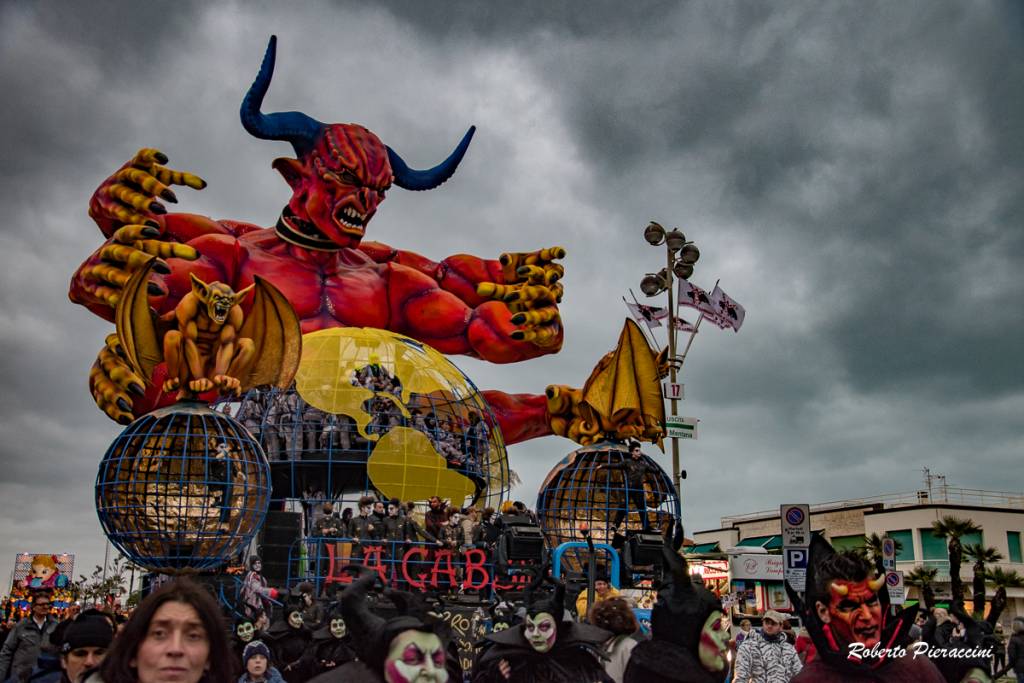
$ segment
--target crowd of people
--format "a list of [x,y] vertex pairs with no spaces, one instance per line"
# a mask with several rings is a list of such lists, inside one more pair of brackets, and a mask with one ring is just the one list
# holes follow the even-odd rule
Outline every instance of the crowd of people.
[[[344,568],[350,578],[338,594],[323,598],[309,582],[275,595],[284,608],[273,610],[273,620],[237,619],[232,625],[208,588],[185,579],[167,582],[142,601],[126,620],[100,609],[71,610],[63,621],[53,618],[48,590],[33,592],[30,612],[10,630],[0,651],[0,677],[15,683],[317,683],[366,682],[379,683],[446,682],[612,683],[712,682],[763,683],[852,681],[965,682],[991,680],[996,666],[1024,680],[1024,617],[1015,618],[1004,661],[993,663],[977,655],[989,634],[956,603],[948,609],[891,611],[870,567],[853,553],[835,553],[819,564],[818,573],[793,615],[767,610],[757,629],[745,618],[735,630],[719,599],[690,575],[684,558],[666,541],[662,572],[648,629],[641,629],[629,596],[618,592],[601,572],[575,597],[542,566],[525,590],[497,597],[477,611],[486,612],[488,627],[474,632],[469,659],[456,648],[445,604],[434,597],[381,587],[377,573],[355,563]],[[869,650],[856,662],[848,656],[850,644],[898,646],[905,652]],[[911,654],[915,643],[927,644],[927,654]],[[799,615],[804,626],[795,632],[789,621]]]
[[309,404],[295,391],[254,390],[239,404],[223,403],[221,409],[228,413],[237,405],[235,418],[260,442],[272,462],[303,460],[330,460],[336,454],[367,452],[372,448],[372,439],[383,435],[396,427],[412,428],[426,435],[435,450],[445,458],[451,468],[470,474],[480,473],[486,465],[491,435],[489,427],[479,411],[467,410],[464,416],[457,410],[438,409],[427,398],[412,394],[410,405],[403,410],[401,382],[373,364],[354,374],[351,382],[375,393],[362,404],[370,419],[365,431],[370,440],[360,434],[354,419],[347,415],[329,413]]

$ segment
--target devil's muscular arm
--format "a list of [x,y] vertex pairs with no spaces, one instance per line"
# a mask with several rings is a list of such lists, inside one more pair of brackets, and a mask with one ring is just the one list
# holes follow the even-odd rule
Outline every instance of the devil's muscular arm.
[[378,242],[362,242],[359,249],[379,263],[395,263],[414,269],[435,281],[441,289],[453,294],[467,305],[475,308],[489,299],[477,294],[477,285],[487,282],[504,282],[502,264],[496,259],[484,259],[466,254],[460,254],[449,257],[438,263],[413,252],[400,250]]

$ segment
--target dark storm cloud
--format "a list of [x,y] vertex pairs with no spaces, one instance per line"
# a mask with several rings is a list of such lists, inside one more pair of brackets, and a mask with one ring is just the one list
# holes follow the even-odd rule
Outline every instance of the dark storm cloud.
[[[745,328],[737,335],[703,325],[686,362],[684,414],[701,417],[701,440],[682,445],[687,530],[715,526],[719,516],[773,506],[795,494],[817,501],[913,489],[924,464],[965,486],[1021,489],[1011,477],[1019,459],[1024,370],[1017,347],[1024,334],[1022,262],[1022,10],[1015,4],[912,3],[466,3],[10,3],[0,6],[0,127],[5,154],[0,185],[6,223],[0,231],[0,430],[1,496],[11,511],[0,528],[0,559],[23,550],[74,551],[91,567],[103,550],[90,496],[97,463],[118,428],[97,414],[85,387],[88,368],[110,325],[66,301],[69,275],[101,241],[85,212],[92,189],[142,145],[168,152],[173,167],[196,171],[211,183],[202,193],[182,189],[180,210],[271,225],[289,192],[269,162],[291,151],[285,143],[254,140],[239,127],[237,110],[272,32],[280,35],[278,65],[265,107],[366,124],[415,166],[442,159],[471,122],[479,131],[458,175],[434,193],[392,192],[371,225],[369,237],[439,258],[458,251],[486,256],[562,243],[569,249],[562,309],[567,331],[564,352],[512,367],[455,359],[480,387],[537,394],[549,383],[582,384],[599,357],[613,346],[625,312],[618,299],[665,258],[642,241],[641,230],[650,218],[681,227],[702,249],[694,281],[709,289],[716,281],[747,308]],[[531,503],[547,470],[573,446],[554,436],[511,448],[509,457],[525,483],[514,495]]]

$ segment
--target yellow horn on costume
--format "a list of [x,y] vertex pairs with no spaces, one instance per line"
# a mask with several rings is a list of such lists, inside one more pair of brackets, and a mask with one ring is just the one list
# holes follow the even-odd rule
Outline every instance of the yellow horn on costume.
[[831,581],[830,586],[831,591],[840,597],[846,597],[849,591],[849,587],[845,585],[841,585]]

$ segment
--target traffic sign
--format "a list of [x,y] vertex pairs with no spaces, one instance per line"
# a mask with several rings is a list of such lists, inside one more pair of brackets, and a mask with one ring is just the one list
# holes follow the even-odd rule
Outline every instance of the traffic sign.
[[809,504],[782,504],[780,508],[780,513],[783,542],[783,547],[809,547],[811,539]]
[[895,540],[889,537],[884,537],[882,540],[882,561],[883,569],[887,572],[895,571]]
[[809,558],[809,549],[800,547],[788,547],[784,549],[784,577],[794,590],[803,593],[806,589],[806,577]]
[[697,439],[697,428],[698,418],[679,416],[666,416],[666,430],[668,438]]
[[684,386],[682,383],[666,382],[662,384],[663,394],[664,398],[671,400],[680,400],[684,399]]
[[906,595],[903,571],[891,571],[886,573],[886,587],[889,594],[890,602],[895,605],[903,605],[906,599]]

